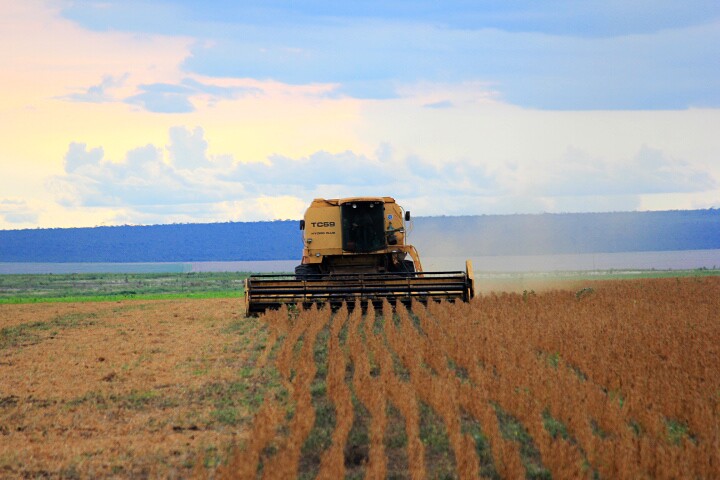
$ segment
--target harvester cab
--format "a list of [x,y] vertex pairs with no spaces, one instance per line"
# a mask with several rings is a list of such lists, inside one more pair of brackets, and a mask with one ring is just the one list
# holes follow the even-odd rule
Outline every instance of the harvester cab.
[[406,234],[405,221],[409,221],[410,217],[391,197],[381,198],[355,198],[335,200],[315,199],[308,209],[300,225],[303,235],[303,253],[301,265],[296,268],[296,274],[342,274],[404,272],[410,272],[423,269],[414,267],[420,263],[417,253],[413,247],[405,244]]
[[247,314],[254,314],[286,304],[328,304],[332,306],[359,301],[364,304],[372,302],[379,306],[385,298],[392,303],[399,301],[410,304],[413,299],[423,302],[430,300],[470,301],[474,294],[472,266],[467,260],[465,272],[424,272],[416,249],[407,242],[406,222],[410,222],[410,212],[405,211],[390,197],[361,197],[341,199],[314,199],[300,223],[303,242],[302,262],[295,269],[294,275],[253,275],[246,280],[245,291]]

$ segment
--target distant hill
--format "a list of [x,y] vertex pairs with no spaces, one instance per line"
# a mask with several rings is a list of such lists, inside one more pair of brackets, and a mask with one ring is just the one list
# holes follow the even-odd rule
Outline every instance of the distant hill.
[[297,221],[276,221],[272,222],[231,222],[227,223],[97,227],[89,228],[8,230],[0,231],[0,262],[161,262],[270,260],[299,258],[302,242]]
[[[415,218],[409,241],[416,245],[422,256],[467,256],[584,253],[720,249],[720,209],[685,211],[518,215],[497,215]],[[303,247],[297,221],[274,221],[270,222],[243,222],[53,229],[0,230],[0,262],[165,262],[286,260],[299,259]]]

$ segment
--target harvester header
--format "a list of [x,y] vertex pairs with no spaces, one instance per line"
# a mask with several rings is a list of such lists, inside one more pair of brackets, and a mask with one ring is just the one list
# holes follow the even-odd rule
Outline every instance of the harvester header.
[[400,301],[409,304],[414,299],[424,302],[431,300],[469,301],[474,295],[472,267],[468,260],[465,272],[424,272],[416,248],[407,243],[407,224],[411,219],[409,211],[405,211],[392,197],[355,197],[340,199],[314,199],[298,226],[302,232],[303,252],[301,263],[295,269],[294,275],[253,275],[246,280],[246,305],[248,314],[257,313],[286,304],[323,304],[338,305],[343,302],[380,303],[385,299],[391,302]]

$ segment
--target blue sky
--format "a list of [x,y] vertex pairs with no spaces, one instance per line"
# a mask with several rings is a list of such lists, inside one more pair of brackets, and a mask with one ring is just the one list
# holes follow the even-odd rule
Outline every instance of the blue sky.
[[313,197],[393,195],[420,214],[437,215],[700,208],[719,207],[720,155],[720,1],[588,1],[584,2],[396,1],[335,2],[325,1],[45,1],[0,4],[6,28],[0,33],[0,51],[7,67],[1,82],[0,119],[8,127],[0,135],[0,160],[9,174],[0,179],[0,228],[298,218]]
[[504,100],[524,107],[550,109],[674,109],[690,107],[717,107],[720,103],[720,64],[717,60],[720,42],[720,3],[712,1],[666,2],[637,1],[543,2],[439,2],[435,1],[373,2],[104,2],[72,2],[62,13],[89,30],[118,30],[152,34],[187,35],[196,39],[191,55],[182,63],[186,71],[216,77],[244,77],[272,79],[293,84],[316,83],[339,83],[338,93],[364,98],[385,98],[397,95],[395,85],[419,80],[449,82],[480,79],[493,86]]

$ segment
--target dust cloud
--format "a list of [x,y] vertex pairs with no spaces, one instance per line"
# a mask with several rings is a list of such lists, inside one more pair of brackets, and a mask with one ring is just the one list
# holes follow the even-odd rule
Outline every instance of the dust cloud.
[[[602,279],[611,275],[656,270],[688,270],[704,268],[713,269],[720,267],[720,248],[708,248],[684,249],[662,244],[662,230],[670,231],[669,222],[647,221],[647,215],[635,212],[602,214],[485,216],[473,217],[420,217],[415,219],[408,241],[418,248],[424,271],[465,271],[465,260],[471,260],[476,279],[477,290],[481,292],[565,289],[582,288],[588,279]],[[670,212],[660,212],[666,217]]]

